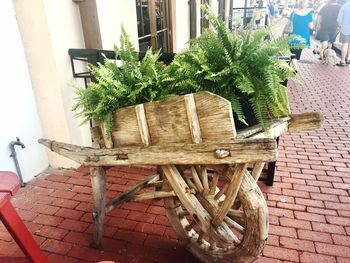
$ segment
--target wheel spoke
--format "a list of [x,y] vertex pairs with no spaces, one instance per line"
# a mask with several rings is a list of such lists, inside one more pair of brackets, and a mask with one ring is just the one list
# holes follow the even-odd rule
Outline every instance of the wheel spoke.
[[258,162],[254,164],[254,167],[251,174],[255,181],[257,182],[260,176],[262,171],[265,164],[264,162]]
[[230,209],[227,215],[229,217],[233,220],[240,224],[240,225],[245,226],[246,217],[243,211],[235,210],[234,209]]
[[232,175],[224,202],[220,207],[218,212],[211,223],[215,226],[218,226],[223,220],[229,210],[232,206],[238,193],[238,191],[241,185],[241,183],[243,179],[247,165],[248,164],[238,164],[233,175]]
[[195,185],[198,191],[198,192],[202,192],[204,189],[199,177],[199,176],[195,168],[192,165],[191,170],[191,172],[194,182]]
[[184,218],[184,217],[189,215],[191,214],[187,211],[183,211],[178,214],[179,218]]
[[203,189],[204,193],[205,194],[209,194],[209,186],[208,179],[207,170],[206,166],[202,165],[200,166],[196,166],[197,173],[199,173],[202,183],[204,190]]
[[193,227],[197,224],[195,220],[193,220],[190,224],[185,227],[186,230],[189,231],[192,229],[193,229]]
[[203,243],[203,239],[205,232],[202,230],[200,230],[198,236],[197,242],[201,244]]
[[216,189],[219,178],[219,176],[215,171],[212,176],[212,179],[210,185],[210,194],[213,195],[215,194]]
[[222,195],[226,193],[227,190],[229,185],[228,184],[228,183],[224,185],[225,186],[221,188],[219,192],[215,195],[214,199],[217,200],[219,200],[222,196]]
[[236,229],[236,230],[242,234],[244,234],[244,227],[243,227],[239,224],[230,218],[231,217],[226,216],[224,219],[225,222],[230,226]]
[[[168,192],[173,190],[178,197],[166,197],[164,201],[167,215],[180,241],[197,257],[204,262],[253,262],[262,251],[266,242],[268,227],[267,211],[266,204],[260,191],[254,180],[248,172],[244,172],[245,176],[239,173],[242,164],[237,164],[234,175],[232,166],[221,166],[212,173],[205,173],[209,186],[208,193],[205,193],[205,179],[203,180],[202,166],[182,166],[182,176],[174,170],[174,166],[162,166],[165,172],[165,187],[168,180],[172,180],[168,188],[161,189]],[[224,211],[222,220],[217,226],[212,223],[214,218],[218,217],[226,205],[228,209]],[[193,185],[198,189],[202,186],[204,191],[195,193]],[[239,203],[240,209],[234,209],[233,202]],[[238,177],[242,177],[241,185],[235,183]],[[239,193],[234,193],[238,190],[232,186],[232,182],[239,189]],[[195,179],[197,174],[201,184]],[[222,185],[221,179],[228,182]],[[179,202],[179,206],[175,206],[176,202]]]

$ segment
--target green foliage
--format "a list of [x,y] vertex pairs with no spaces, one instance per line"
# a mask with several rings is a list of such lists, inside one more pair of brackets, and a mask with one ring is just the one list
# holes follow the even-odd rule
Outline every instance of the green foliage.
[[[202,7],[213,28],[208,30],[198,38],[192,41],[189,49],[177,55],[174,61],[167,70],[175,79],[169,89],[178,94],[182,94],[204,90],[210,91],[226,98],[231,101],[233,111],[241,122],[245,123],[245,118],[242,107],[242,102],[250,104],[259,123],[266,129],[268,119],[288,115],[288,102],[285,88],[282,84],[286,79],[295,77],[293,70],[284,62],[279,60],[278,56],[290,54],[290,43],[296,37],[286,37],[274,40],[266,39],[270,28],[265,28],[253,31],[240,29],[232,33],[219,18],[216,18],[208,7]],[[302,46],[293,45],[297,48]]]
[[[190,47],[177,55],[172,63],[167,67],[162,63],[158,62],[159,52],[153,53],[149,49],[143,60],[139,62],[138,55],[123,28],[120,48],[115,47],[115,55],[121,59],[118,64],[105,58],[105,63],[89,67],[97,82],[90,83],[88,89],[76,88],[77,102],[72,109],[86,121],[93,119],[99,120],[105,123],[110,130],[113,123],[113,112],[119,108],[160,99],[175,95],[181,95],[204,90],[212,92],[228,99],[231,103],[233,111],[241,122],[246,123],[242,104],[250,105],[259,123],[266,131],[268,119],[288,115],[288,103],[285,88],[282,84],[285,80],[294,76],[293,70],[284,62],[278,59],[278,56],[290,54],[289,48],[294,37],[287,37],[274,40],[265,39],[270,29],[265,28],[254,31],[239,29],[232,33],[228,30],[220,19],[215,17],[208,7],[203,8],[213,28],[208,30],[204,34],[190,43]],[[297,48],[301,46],[292,45]]]
[[115,110],[124,107],[160,99],[162,86],[169,79],[164,71],[165,66],[162,63],[158,62],[159,52],[153,53],[149,49],[142,61],[139,61],[138,55],[130,41],[124,29],[123,29],[120,41],[121,47],[114,46],[115,55],[121,59],[116,62],[105,58],[104,64],[100,64],[96,66],[90,65],[89,69],[97,82],[90,82],[88,89],[80,88],[76,88],[77,100],[73,108],[77,115],[81,116],[87,121],[94,119],[104,122],[109,129],[112,127],[113,119],[112,115]]

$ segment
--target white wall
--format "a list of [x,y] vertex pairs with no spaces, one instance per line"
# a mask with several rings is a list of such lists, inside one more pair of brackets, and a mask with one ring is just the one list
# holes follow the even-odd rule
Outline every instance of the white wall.
[[35,102],[27,65],[23,49],[22,42],[17,24],[13,5],[12,1],[0,0],[0,34],[3,36],[0,42],[0,50],[2,50],[2,57],[0,61],[1,82],[0,91],[0,121],[1,125],[0,132],[0,170],[8,170],[16,172],[13,160],[10,156],[9,143],[19,137],[26,147],[25,149],[16,146],[17,155],[24,181],[28,181],[35,175],[36,175],[48,167],[48,161],[46,153],[43,147],[37,143],[37,139],[42,138],[42,131]]
[[45,13],[47,18],[48,31],[50,32],[50,41],[55,62],[56,65],[57,83],[61,93],[64,107],[64,111],[66,116],[70,138],[70,143],[81,145],[91,145],[90,129],[88,124],[81,125],[81,119],[76,117],[72,109],[72,105],[74,104],[76,95],[74,92],[72,85],[74,83],[79,86],[84,86],[83,81],[75,80],[72,75],[71,63],[68,53],[68,48],[85,48],[78,5],[72,1],[56,1],[44,0]]
[[113,50],[115,44],[119,45],[119,41],[121,33],[121,26],[123,25],[127,33],[129,34],[131,42],[133,43],[136,49],[138,49],[138,40],[137,23],[136,4],[134,0],[130,1],[120,0],[97,0],[96,2],[101,35],[102,45],[103,49],[109,50]]
[[186,47],[186,43],[189,41],[190,37],[190,12],[189,7],[188,0],[178,0],[176,1],[172,1],[173,4],[172,9],[173,36],[173,52],[176,53],[180,51]]
[[[68,52],[68,48],[80,47],[84,47],[82,30],[78,5],[69,0],[63,1],[41,0],[30,1],[24,0],[13,0],[18,24],[28,65],[31,80],[38,109],[39,116],[43,130],[43,136],[54,140],[82,145],[91,145],[90,134],[87,126],[80,127],[80,121],[75,118],[71,111],[72,104],[75,96],[72,88],[70,84],[74,82],[71,69]],[[58,167],[78,167],[79,164],[48,150],[48,156],[50,165]]]

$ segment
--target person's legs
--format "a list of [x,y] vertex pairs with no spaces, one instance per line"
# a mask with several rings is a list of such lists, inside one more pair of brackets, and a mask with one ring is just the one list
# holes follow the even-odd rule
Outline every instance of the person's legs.
[[345,57],[347,65],[348,64],[350,64],[350,44],[348,41],[348,46],[347,53],[346,57]]
[[298,72],[299,68],[298,67],[298,60],[300,59],[301,55],[302,49],[291,49],[292,56],[291,57],[291,61],[290,63],[291,67],[296,71],[294,72]]
[[341,54],[341,61],[339,61],[343,64],[347,63],[345,61],[347,56],[349,45],[349,43],[342,43]]
[[342,66],[346,65],[346,59],[349,58],[348,52],[350,39],[350,36],[340,33],[340,39],[339,39],[342,44],[341,53],[341,60],[339,64],[336,65]]

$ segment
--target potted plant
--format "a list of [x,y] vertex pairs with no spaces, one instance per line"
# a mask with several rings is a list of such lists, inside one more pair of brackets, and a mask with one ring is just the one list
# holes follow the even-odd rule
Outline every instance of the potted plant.
[[112,123],[112,112],[119,108],[164,98],[175,95],[181,95],[206,90],[222,96],[230,101],[238,129],[258,123],[266,130],[270,119],[288,115],[288,101],[285,86],[281,85],[289,78],[294,78],[295,74],[288,64],[278,58],[281,54],[289,54],[292,36],[275,39],[267,39],[269,29],[265,28],[254,31],[250,29],[246,30],[238,29],[232,33],[226,27],[224,22],[214,16],[212,12],[207,6],[202,6],[211,24],[212,28],[190,43],[190,47],[176,55],[174,60],[168,67],[158,61],[159,51],[155,53],[148,49],[145,57],[140,61],[137,54],[126,33],[122,29],[121,48],[115,47],[116,56],[122,61],[118,64],[105,58],[105,63],[89,67],[96,81],[90,84],[88,89],[77,89],[78,99],[73,109],[87,121],[91,119],[98,120],[105,124],[107,129],[111,129]]
[[236,119],[236,128],[240,129],[253,124],[260,123],[265,130],[269,119],[288,115],[288,103],[285,86],[281,84],[288,79],[296,77],[294,72],[286,63],[278,58],[283,54],[289,56],[292,36],[275,39],[268,39],[269,27],[253,31],[252,29],[238,29],[232,33],[225,25],[223,21],[213,15],[212,11],[206,5],[203,8],[211,24],[212,28],[196,39],[192,41],[190,47],[185,51],[178,54],[168,69],[169,75],[174,76],[174,80],[170,85],[170,89],[179,94],[194,92],[202,90],[207,90],[226,98],[231,101],[233,112]]

